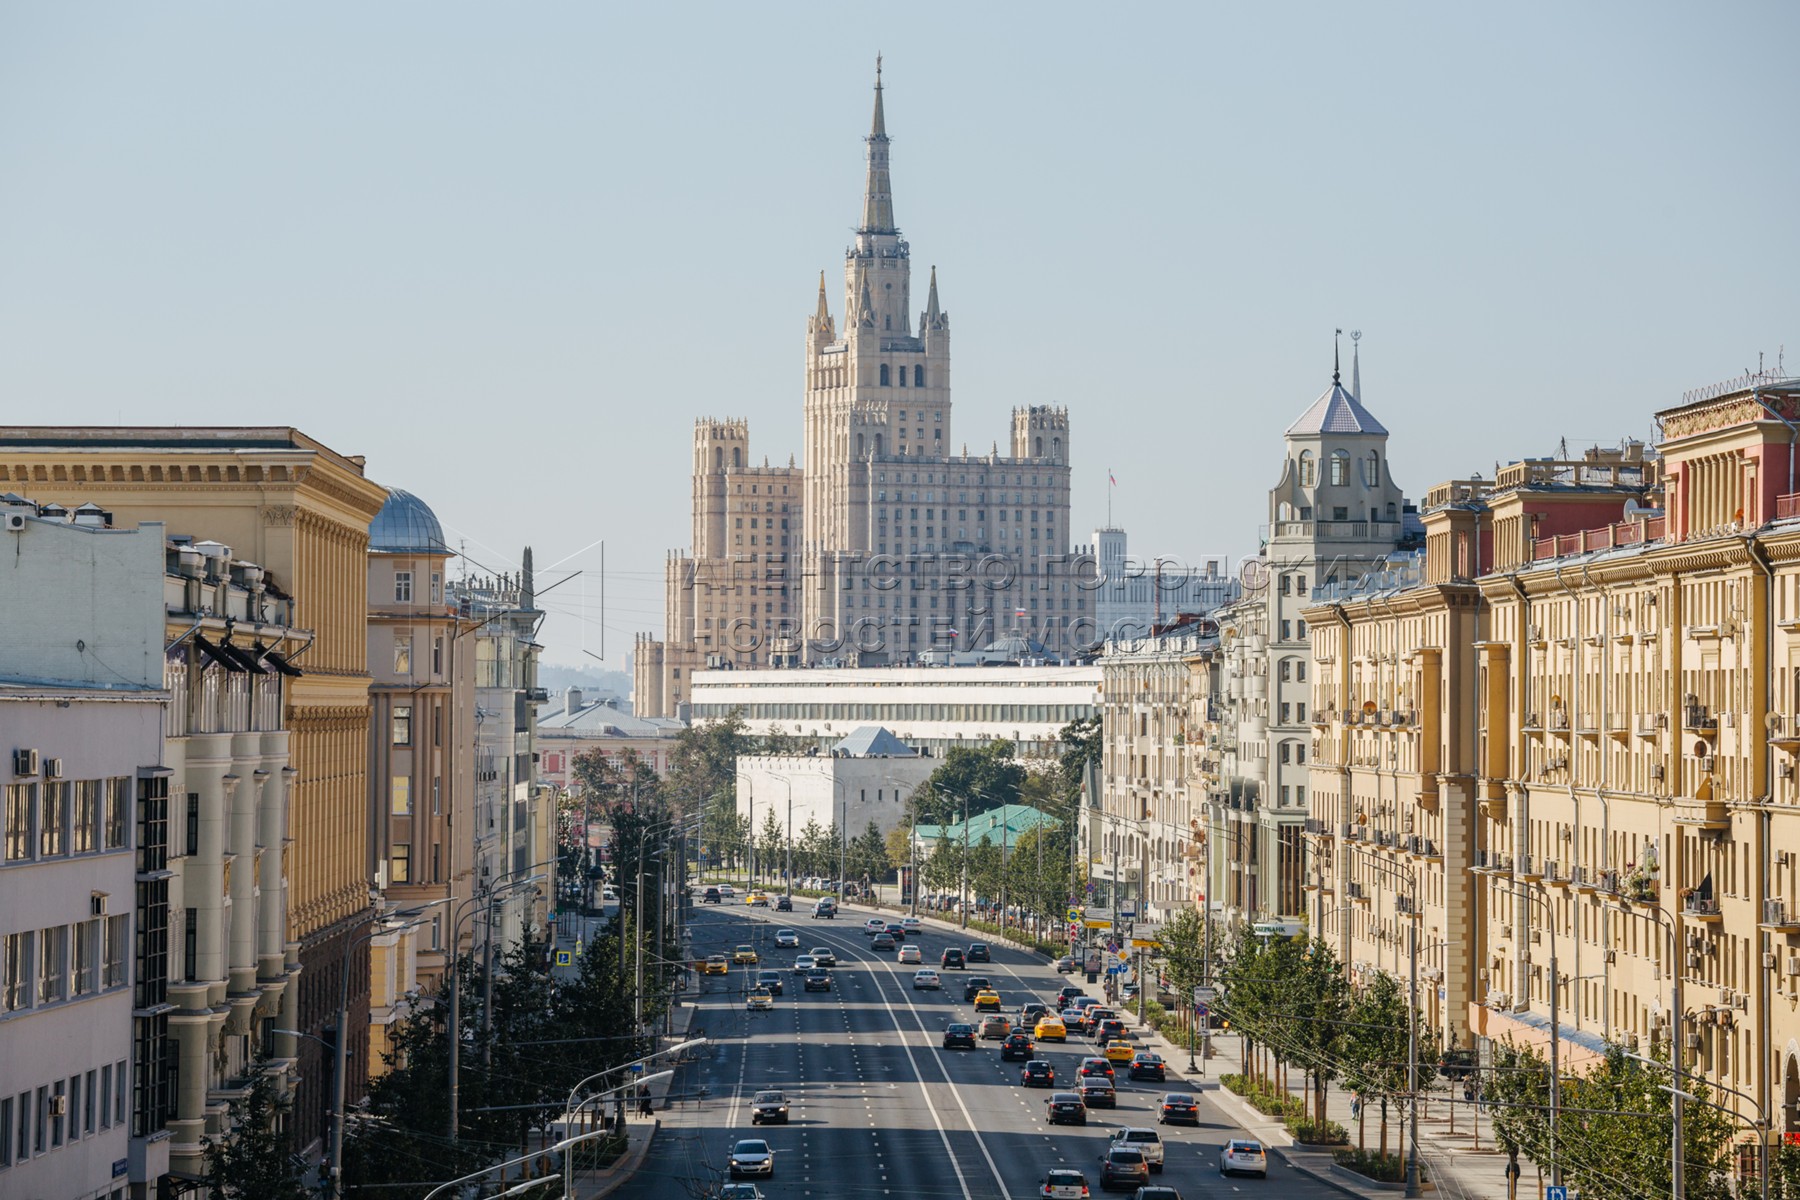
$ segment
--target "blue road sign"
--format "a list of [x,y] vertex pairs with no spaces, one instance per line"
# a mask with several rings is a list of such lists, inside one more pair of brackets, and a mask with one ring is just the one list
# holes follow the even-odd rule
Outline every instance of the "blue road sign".
[[1568,1200],[1568,1190],[1566,1186],[1556,1185],[1546,1185],[1544,1200]]
[[567,967],[572,965],[573,961],[573,955],[571,951],[567,950],[558,950],[555,954],[555,965],[559,967]]

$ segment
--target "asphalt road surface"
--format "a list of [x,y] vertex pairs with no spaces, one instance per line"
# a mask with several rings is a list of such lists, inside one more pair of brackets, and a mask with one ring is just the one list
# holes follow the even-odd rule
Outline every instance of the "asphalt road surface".
[[[893,952],[872,953],[860,927],[870,912],[848,907],[836,920],[813,920],[807,904],[791,915],[739,905],[696,905],[691,925],[695,959],[750,941],[762,957],[757,967],[733,966],[728,976],[705,977],[692,1024],[715,1041],[712,1056],[682,1068],[670,1086],[677,1095],[706,1091],[706,1099],[673,1104],[641,1170],[614,1195],[619,1200],[702,1200],[720,1187],[730,1145],[739,1138],[765,1137],[777,1154],[774,1178],[752,1180],[768,1200],[919,1198],[926,1200],[1037,1200],[1047,1168],[1082,1169],[1099,1200],[1099,1158],[1111,1131],[1128,1125],[1160,1128],[1167,1168],[1150,1183],[1177,1188],[1184,1200],[1342,1195],[1269,1156],[1269,1178],[1220,1177],[1217,1153],[1226,1139],[1245,1133],[1201,1092],[1200,1126],[1156,1126],[1156,1109],[1164,1092],[1188,1090],[1174,1069],[1165,1085],[1117,1080],[1119,1108],[1091,1112],[1086,1128],[1044,1123],[1046,1089],[1020,1087],[1020,1063],[1001,1061],[998,1041],[981,1042],[974,1052],[940,1048],[945,1024],[973,1019],[972,1005],[961,1001],[964,974],[985,975],[995,983],[1010,1016],[1030,997],[1047,1001],[1066,983],[1083,984],[1018,950],[995,947],[993,963],[945,973],[944,992],[912,991],[913,964],[900,964]],[[804,993],[791,970],[795,955],[826,944],[838,955],[831,992]],[[746,1012],[742,996],[757,969],[781,969],[786,986],[771,1012]],[[791,1104],[791,1124],[751,1127],[750,1098],[762,1088],[781,1088]],[[1077,1036],[1066,1045],[1041,1044],[1037,1055],[1054,1063],[1060,1091],[1092,1049]],[[924,965],[935,966],[945,945],[967,945],[968,937],[929,928],[908,943],[922,945]],[[802,948],[776,950],[773,931],[784,926],[798,931]]]

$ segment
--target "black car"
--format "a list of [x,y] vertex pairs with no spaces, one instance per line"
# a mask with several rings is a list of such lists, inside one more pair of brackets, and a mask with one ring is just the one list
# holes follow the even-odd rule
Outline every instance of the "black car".
[[890,922],[886,927],[886,932],[897,942],[906,940],[906,931],[903,925],[897,922]]
[[896,946],[896,939],[885,930],[874,935],[871,944],[871,950],[894,950]]
[[1053,1064],[1046,1060],[1034,1059],[1026,1062],[1021,1072],[1021,1085],[1027,1087],[1053,1087],[1055,1083],[1055,1072]]
[[703,894],[702,899],[702,903],[710,903],[717,904],[722,903],[722,896],[718,888],[714,886],[708,886]]
[[1022,1032],[1014,1032],[1006,1037],[1001,1046],[1001,1056],[1003,1061],[1028,1060],[1035,1051],[1030,1035]]
[[965,955],[967,963],[990,963],[991,959],[988,944],[976,942],[970,944]]
[[963,997],[964,1002],[972,1001],[978,993],[991,987],[990,980],[985,977],[968,977],[965,982]]
[[1126,1038],[1125,1025],[1122,1020],[1115,1018],[1109,1018],[1098,1023],[1091,1032],[1095,1044],[1102,1045],[1115,1040],[1121,1040]]
[[1191,1093],[1169,1093],[1164,1096],[1160,1105],[1158,1121],[1162,1124],[1192,1124],[1198,1126],[1199,1120],[1197,1100]]
[[966,969],[966,963],[963,951],[958,948],[951,947],[944,950],[941,955],[940,966],[946,969]]
[[1054,1092],[1046,1101],[1048,1123],[1053,1125],[1063,1123],[1085,1125],[1087,1110],[1081,1095],[1073,1092]]
[[784,980],[779,970],[762,970],[757,973],[755,987],[767,990],[774,995],[784,995]]
[[1058,993],[1058,999],[1062,1008],[1067,1008],[1073,1000],[1086,994],[1077,986],[1069,985],[1060,989]]
[[793,912],[793,905],[791,897],[785,894],[776,900],[774,907],[776,912]]
[[1098,1107],[1117,1108],[1116,1091],[1110,1080],[1097,1076],[1083,1079],[1080,1084],[1080,1096],[1084,1104],[1090,1108]]
[[1103,1190],[1146,1187],[1149,1181],[1149,1166],[1142,1151],[1120,1147],[1112,1147],[1101,1158],[1102,1165],[1100,1184]]
[[829,991],[831,987],[831,977],[828,972],[821,970],[814,970],[805,975],[804,986],[804,991]]
[[1128,1078],[1132,1080],[1142,1079],[1160,1082],[1166,1080],[1166,1065],[1159,1055],[1146,1051],[1141,1051],[1134,1055],[1129,1065]]
[[953,1023],[947,1026],[943,1038],[943,1049],[963,1048],[973,1050],[977,1048],[975,1030],[972,1025],[965,1023]]

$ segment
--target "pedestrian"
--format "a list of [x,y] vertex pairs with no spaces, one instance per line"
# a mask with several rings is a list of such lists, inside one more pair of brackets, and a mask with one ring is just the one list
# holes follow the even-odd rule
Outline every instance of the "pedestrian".
[[639,1112],[641,1116],[648,1117],[653,1116],[653,1105],[649,1089],[646,1084],[639,1084],[637,1091],[639,1102]]

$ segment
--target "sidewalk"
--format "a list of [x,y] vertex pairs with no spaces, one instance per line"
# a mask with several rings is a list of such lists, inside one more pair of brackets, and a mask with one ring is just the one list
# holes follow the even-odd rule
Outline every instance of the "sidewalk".
[[[648,1155],[662,1124],[661,1119],[654,1116],[647,1118],[638,1115],[637,1101],[629,1099],[626,1105],[627,1121],[627,1150],[610,1166],[601,1170],[581,1172],[575,1176],[572,1200],[603,1200],[633,1176]],[[672,1013],[671,1033],[660,1041],[665,1047],[686,1039],[695,1011],[694,1005],[679,1004]],[[672,1077],[650,1083],[652,1109],[667,1109],[671,1085],[678,1081]],[[659,1065],[652,1074],[665,1069]]]

